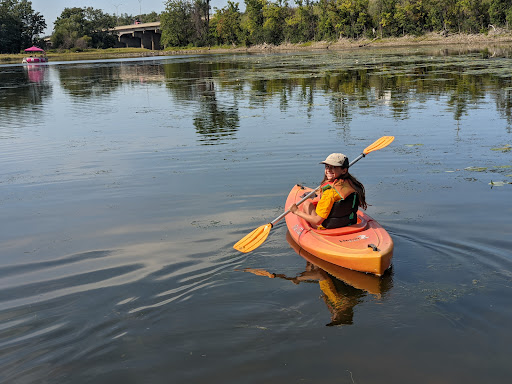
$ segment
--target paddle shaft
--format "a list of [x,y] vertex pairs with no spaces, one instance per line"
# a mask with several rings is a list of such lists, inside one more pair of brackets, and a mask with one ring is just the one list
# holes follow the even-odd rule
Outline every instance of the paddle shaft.
[[[296,202],[296,206],[299,206],[305,201],[316,193],[321,187],[322,186],[319,186],[313,190],[305,196],[297,203]],[[270,223],[272,226],[284,218],[287,214],[291,212],[289,209],[283,213],[275,219]],[[350,162],[349,167],[349,168],[358,161],[366,155],[362,153],[352,161]]]

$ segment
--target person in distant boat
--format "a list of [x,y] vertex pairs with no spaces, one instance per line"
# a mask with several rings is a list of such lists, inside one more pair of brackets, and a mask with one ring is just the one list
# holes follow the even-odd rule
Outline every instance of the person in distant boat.
[[365,210],[367,207],[365,196],[365,189],[362,183],[349,173],[348,169],[349,165],[349,160],[344,154],[338,153],[333,153],[320,163],[325,165],[325,175],[320,188],[320,195],[311,200],[306,200],[299,208],[294,203],[290,208],[290,212],[308,221],[311,225],[320,229],[329,229],[347,226],[357,223],[357,214],[358,206]]

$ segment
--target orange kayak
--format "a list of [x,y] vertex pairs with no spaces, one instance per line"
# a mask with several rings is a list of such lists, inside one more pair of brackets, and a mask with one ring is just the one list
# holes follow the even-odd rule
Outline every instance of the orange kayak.
[[[290,234],[294,241],[303,249],[317,257],[330,263],[353,270],[382,276],[385,271],[390,267],[393,254],[393,241],[384,228],[376,221],[360,209],[357,213],[358,219],[356,224],[345,227],[333,229],[316,229],[303,219],[291,213],[285,216],[287,226]],[[292,204],[299,202],[304,194],[311,192],[311,188],[296,185],[291,190],[286,201],[285,209],[288,210]]]

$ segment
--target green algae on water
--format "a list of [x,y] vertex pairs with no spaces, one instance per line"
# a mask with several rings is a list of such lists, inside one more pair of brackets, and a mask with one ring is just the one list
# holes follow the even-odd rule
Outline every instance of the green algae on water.
[[472,166],[464,168],[465,170],[475,172],[483,172],[487,170],[489,168],[485,167],[475,167]]
[[496,166],[493,168],[504,169],[512,168],[512,165],[503,165],[501,166]]
[[499,147],[491,148],[492,151],[507,152],[511,151],[512,150],[512,146],[509,144],[507,144],[502,147]]

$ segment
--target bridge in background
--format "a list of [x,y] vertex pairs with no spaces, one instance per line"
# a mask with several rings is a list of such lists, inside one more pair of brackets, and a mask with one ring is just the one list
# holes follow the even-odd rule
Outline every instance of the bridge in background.
[[149,23],[143,23],[120,26],[113,28],[113,32],[118,35],[118,40],[117,47],[139,47],[153,50],[157,50],[161,48],[160,43],[161,35],[160,26],[160,22],[153,22]]

